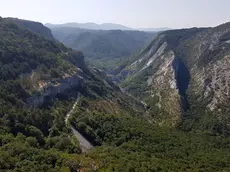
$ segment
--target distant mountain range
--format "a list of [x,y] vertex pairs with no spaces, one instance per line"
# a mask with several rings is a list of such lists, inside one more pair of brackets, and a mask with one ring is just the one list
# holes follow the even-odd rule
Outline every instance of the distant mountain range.
[[50,28],[61,27],[71,27],[87,29],[98,30],[135,30],[151,32],[162,31],[170,30],[171,29],[166,27],[160,28],[138,28],[138,29],[127,27],[123,25],[111,23],[108,23],[98,24],[90,22],[86,23],[82,23],[70,22],[71,23],[58,24],[54,24],[48,23],[44,25]]
[[171,30],[173,29],[166,27],[162,27],[160,28],[138,28],[137,30],[141,31],[150,32],[157,32]]

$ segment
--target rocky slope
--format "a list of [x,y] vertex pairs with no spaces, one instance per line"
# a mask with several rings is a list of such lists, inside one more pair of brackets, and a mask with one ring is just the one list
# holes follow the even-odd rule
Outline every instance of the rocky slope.
[[[89,97],[89,99],[100,100],[117,105],[117,109],[127,110],[121,106],[125,105],[130,106],[134,113],[138,107],[133,107],[130,102],[121,103],[126,99],[127,95],[123,95],[122,91],[112,82],[108,76],[99,70],[86,65],[84,59],[82,52],[75,51],[67,48],[61,44],[54,41],[39,33],[50,29],[43,27],[41,32],[39,29],[42,24],[22,20],[7,18],[5,19],[1,18],[0,23],[0,34],[1,38],[0,43],[0,74],[0,86],[1,92],[0,101],[1,105],[25,107],[51,106],[57,98],[61,100],[67,100],[76,97],[77,93],[81,92],[83,96]],[[35,32],[30,29],[24,28],[27,27],[36,26]],[[116,97],[118,99],[113,102],[108,98]]]
[[[1,32],[0,30],[1,39],[0,44],[1,48],[0,53],[0,68],[1,76],[0,76],[2,95],[0,99],[3,104],[8,104],[6,92],[10,92],[13,97],[12,97],[15,101],[12,100],[12,106],[16,103],[22,104],[21,103],[33,105],[41,105],[50,97],[54,97],[58,94],[65,92],[65,91],[74,87],[80,87],[81,81],[82,69],[79,68],[72,64],[67,62],[70,56],[77,53],[50,39],[38,34],[40,32],[33,32],[29,29],[25,28],[22,23],[29,23],[29,25],[35,26],[39,31],[39,26],[43,25],[32,22],[6,18],[7,19],[1,19],[0,24]],[[45,30],[51,31],[47,28],[43,27],[42,31]],[[82,61],[76,58],[75,61],[79,61],[79,65]],[[15,88],[11,90],[9,89],[10,85]]]
[[[136,56],[135,56],[120,74],[122,76],[127,75],[126,79],[122,84],[125,89],[142,100],[149,104],[149,112],[153,117],[154,121],[160,124],[174,126],[182,121],[191,122],[204,122],[205,127],[212,128],[215,124],[209,121],[205,120],[206,118],[213,119],[218,119],[223,125],[218,123],[218,125],[225,126],[229,125],[228,118],[229,109],[227,105],[229,102],[229,65],[230,46],[229,42],[230,36],[230,24],[228,23],[212,28],[197,28],[177,30],[168,31],[161,33],[144,49]],[[222,128],[220,132],[225,129]]]

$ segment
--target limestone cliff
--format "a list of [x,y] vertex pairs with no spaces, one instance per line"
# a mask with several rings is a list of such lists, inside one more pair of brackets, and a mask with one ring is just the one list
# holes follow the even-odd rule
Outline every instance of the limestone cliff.
[[[230,24],[227,23],[214,28],[197,28],[177,30],[168,31],[161,33],[144,49],[135,57],[133,62],[128,65],[121,73],[130,73],[122,85],[127,91],[145,101],[149,107],[148,113],[153,117],[153,121],[159,124],[164,124],[172,126],[177,124],[187,118],[193,118],[200,119],[205,114],[209,114],[210,119],[213,115],[221,121],[228,121],[229,117],[229,109],[228,105],[230,101],[229,88],[230,66],[229,68],[230,58]],[[197,109],[203,109],[198,112]]]
[[73,76],[67,75],[62,77],[54,82],[50,81],[38,81],[38,83],[39,87],[37,91],[30,96],[27,100],[28,105],[33,106],[40,106],[52,99],[56,97],[58,95],[64,94],[65,95],[70,95],[74,96],[75,93],[76,95],[77,90],[80,90],[83,86],[84,81],[82,76],[82,71],[77,74],[71,75]]

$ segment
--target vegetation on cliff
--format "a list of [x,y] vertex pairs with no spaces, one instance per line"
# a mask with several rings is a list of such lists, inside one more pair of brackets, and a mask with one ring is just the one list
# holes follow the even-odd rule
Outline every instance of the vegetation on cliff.
[[[227,129],[215,115],[211,116],[204,110],[205,100],[201,103],[193,100],[199,100],[197,96],[188,92],[188,101],[191,105],[175,128],[162,125],[156,121],[162,118],[171,122],[170,115],[166,115],[169,110],[175,110],[174,107],[179,105],[175,98],[178,93],[174,83],[165,87],[161,84],[152,87],[161,91],[165,88],[169,88],[174,91],[155,97],[151,97],[153,92],[148,92],[148,82],[145,81],[152,72],[156,71],[159,66],[167,75],[166,79],[175,79],[173,74],[174,70],[160,61],[156,62],[152,68],[146,68],[139,74],[126,79],[124,86],[131,84],[128,91],[137,97],[145,100],[147,104],[121,91],[119,87],[112,82],[111,78],[98,69],[85,65],[83,53],[72,50],[46,37],[30,27],[20,24],[21,20],[12,20],[0,18],[0,132],[0,171],[63,171],[67,172],[84,171],[194,171],[230,171],[230,153],[230,138],[222,133],[228,133]],[[31,106],[27,101],[30,96],[44,94],[39,88],[45,88],[45,84],[50,83],[54,87],[60,86],[60,80],[72,76],[78,76],[83,81],[78,85],[72,85],[63,92],[59,92],[51,99],[39,106]],[[86,154],[81,154],[81,150],[77,139],[72,135],[70,127],[65,125],[65,116],[72,107],[78,91],[82,94],[76,108],[69,119],[71,124],[96,147]],[[179,46],[182,39],[191,40],[186,35],[186,31],[182,29],[182,34],[178,31],[168,38]],[[147,47],[148,51],[143,53],[153,53],[160,48],[159,54],[172,47],[161,46],[162,42],[155,49],[151,46]],[[170,100],[176,104],[157,104],[157,106],[164,105],[165,111],[160,109],[156,110],[154,105],[159,101]],[[224,53],[228,52],[227,46],[228,34],[223,34],[221,38],[221,47],[226,47]],[[169,53],[163,56],[167,63],[173,61],[173,54]],[[165,82],[158,77],[149,79],[149,83],[158,81]],[[149,59],[142,59],[133,65],[148,62]],[[193,76],[190,81],[194,89],[197,82],[193,81]],[[212,55],[221,59],[221,54],[215,54],[215,48]],[[197,29],[191,29],[190,34],[191,38]],[[181,58],[186,66],[191,62]],[[224,105],[219,108],[226,109]],[[134,88],[133,83],[138,83]],[[145,66],[139,66],[140,70]],[[131,90],[135,90],[136,96]],[[134,60],[139,60],[136,56]]]

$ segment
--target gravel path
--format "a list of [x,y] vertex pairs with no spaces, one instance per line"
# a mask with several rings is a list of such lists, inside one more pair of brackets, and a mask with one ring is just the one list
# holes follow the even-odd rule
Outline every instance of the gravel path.
[[[93,148],[93,145],[80,133],[72,126],[71,127],[72,131],[75,137],[76,137],[80,144],[80,146],[82,150],[82,152],[86,152],[90,149]],[[79,93],[77,97],[77,98],[73,106],[72,107],[72,108],[67,114],[65,118],[65,122],[67,126],[68,123],[68,120],[70,116],[71,116],[75,109],[78,103],[80,97]]]

